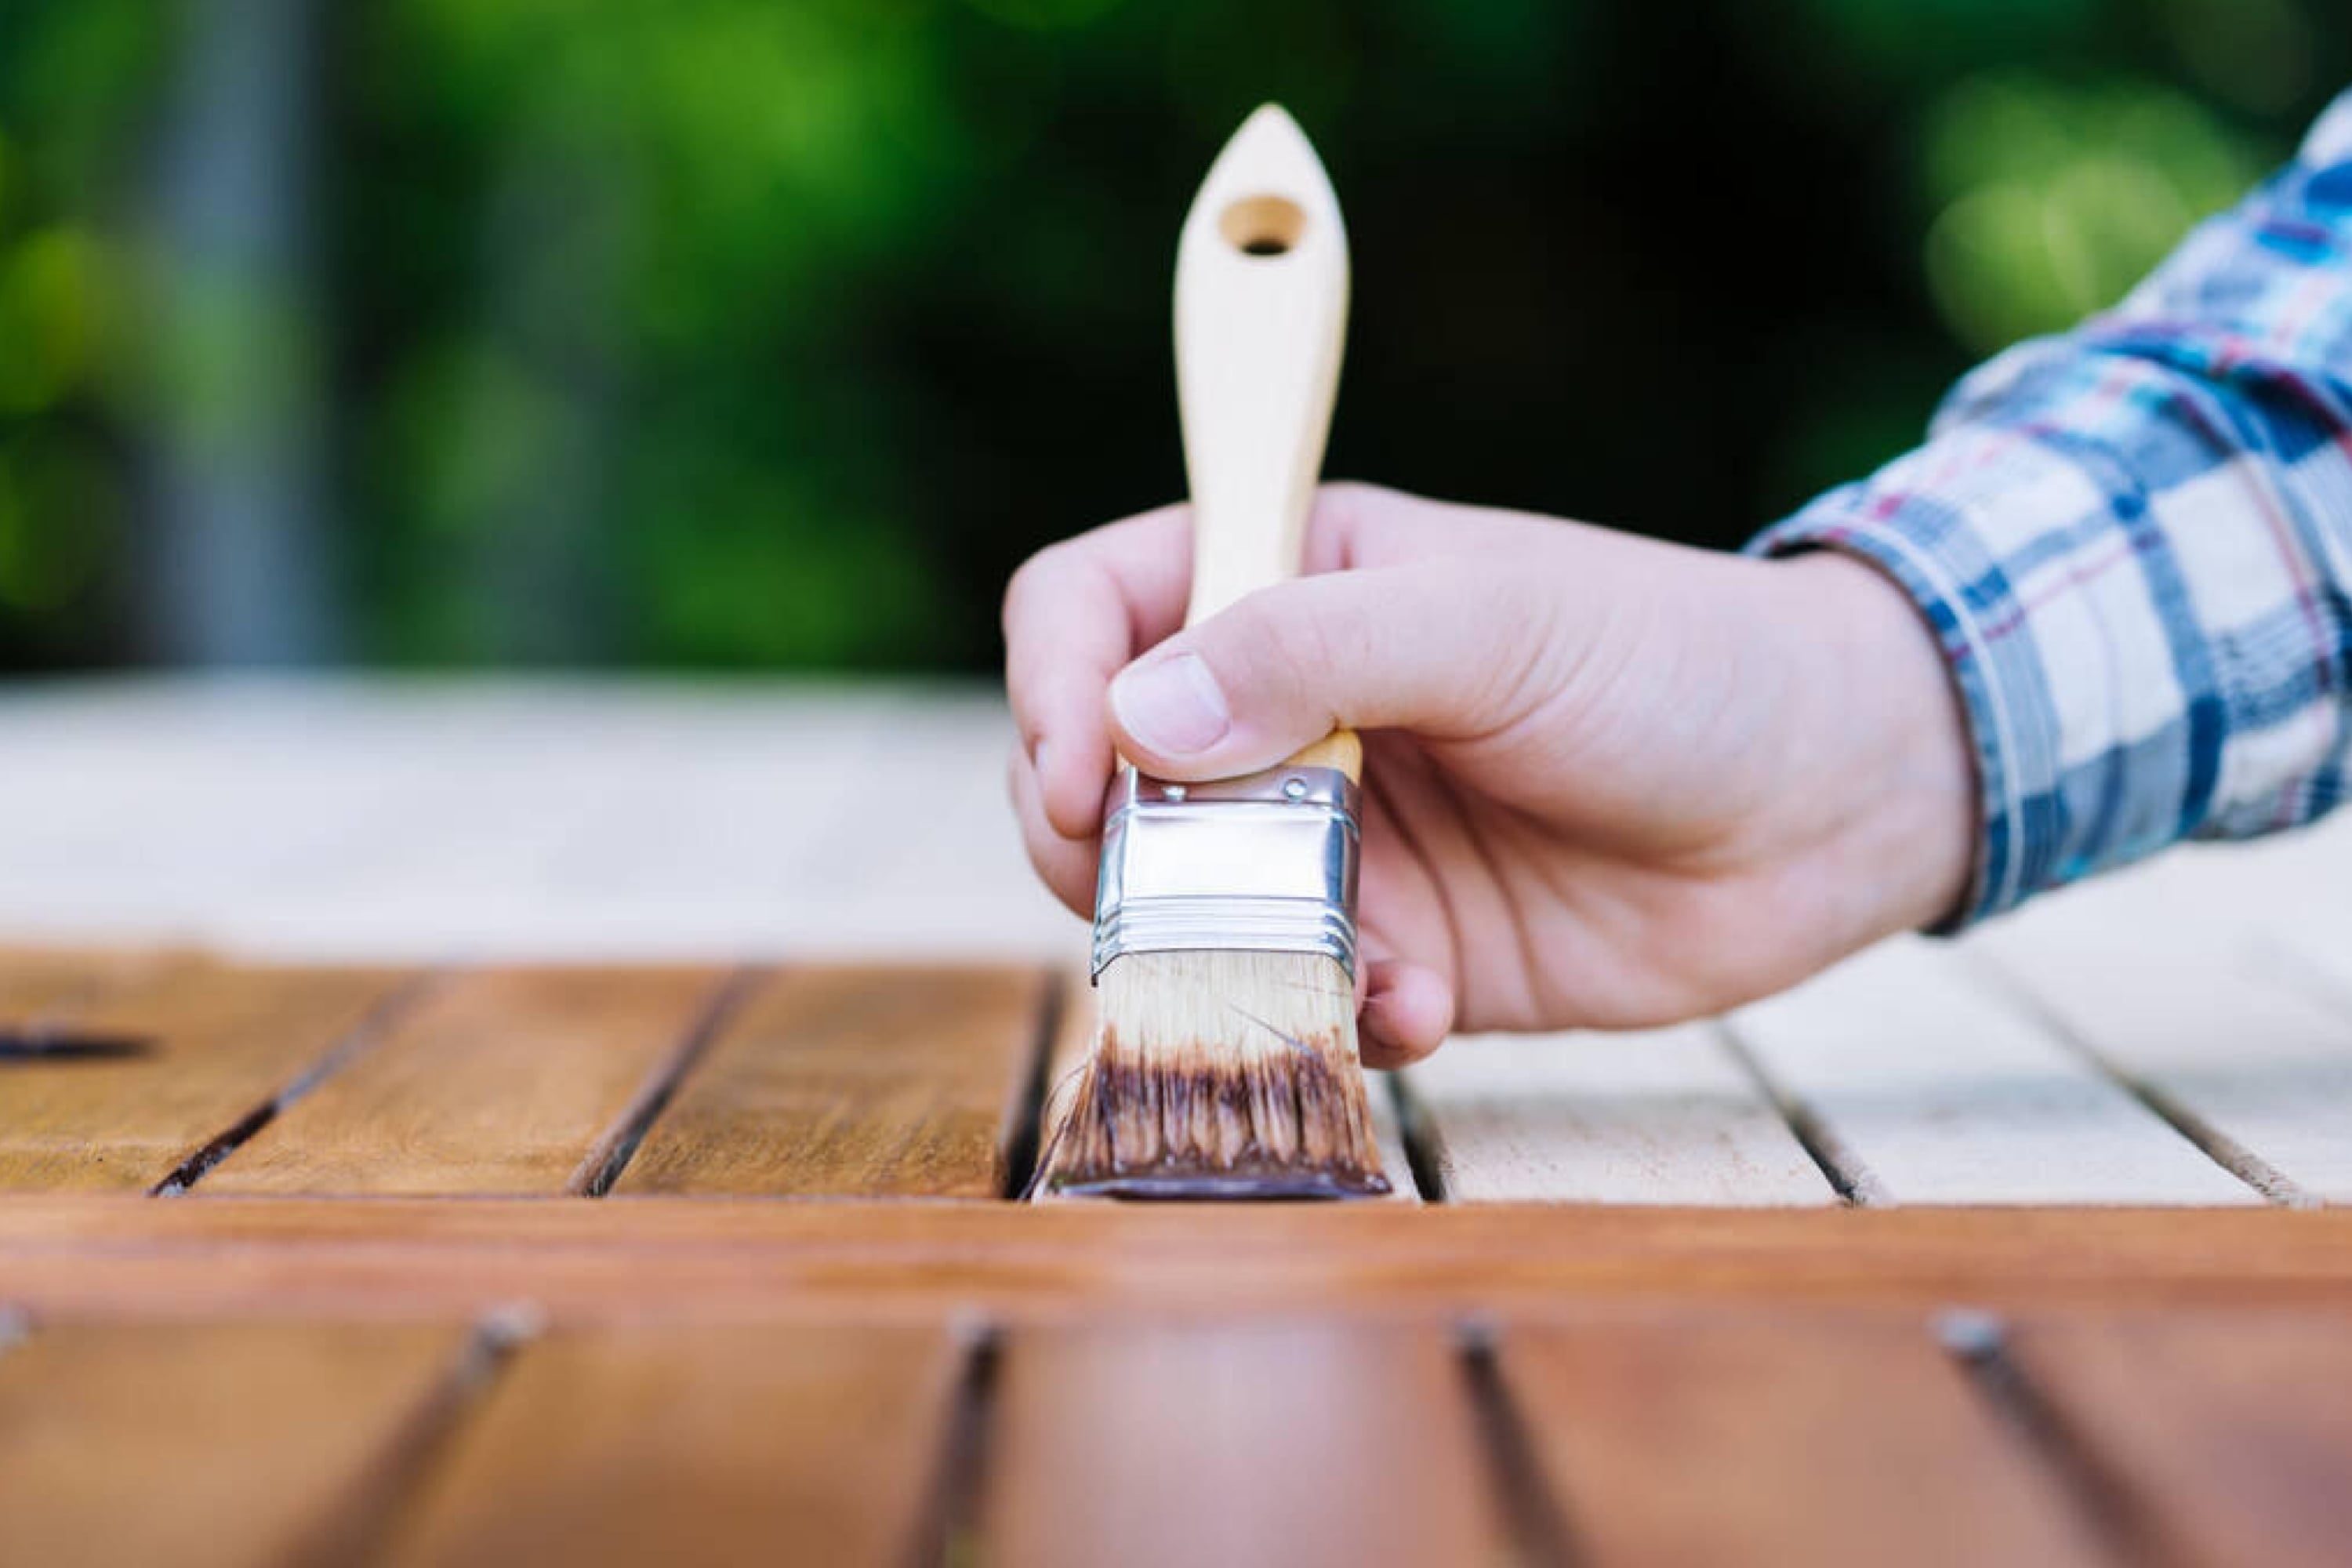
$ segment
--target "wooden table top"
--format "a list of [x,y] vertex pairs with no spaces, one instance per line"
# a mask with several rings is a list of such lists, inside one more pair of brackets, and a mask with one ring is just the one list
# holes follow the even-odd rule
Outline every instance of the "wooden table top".
[[[1035,905],[994,805],[1001,713],[970,696],[292,689],[66,692],[1,702],[0,1054],[0,1561],[1069,1563],[2340,1563],[2352,1552],[2352,834],[2335,829],[2234,855],[2188,855],[2057,900],[1958,943],[1896,942],[1728,1019],[1641,1036],[1466,1041],[1377,1088],[1395,1201],[1341,1205],[1021,1205],[1044,1095],[1089,1030],[1076,923]],[[859,873],[857,853],[911,796],[827,784],[855,731],[876,777],[926,776],[940,810]],[[911,927],[886,911],[928,878],[940,897]],[[881,733],[931,737],[887,767]]]

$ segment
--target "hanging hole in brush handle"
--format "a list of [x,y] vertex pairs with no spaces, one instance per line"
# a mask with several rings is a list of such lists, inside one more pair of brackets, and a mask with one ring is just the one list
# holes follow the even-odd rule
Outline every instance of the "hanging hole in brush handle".
[[[1285,110],[1269,104],[1254,112],[1219,154],[1192,205],[1180,243],[1175,289],[1175,331],[1181,416],[1193,514],[1193,580],[1186,623],[1195,624],[1248,594],[1297,575],[1336,393],[1348,311],[1349,275],[1346,235],[1336,196],[1310,143]],[[1360,747],[1352,732],[1342,731],[1298,753],[1286,765],[1340,767],[1353,778],[1360,774]]]
[[1250,257],[1266,258],[1285,256],[1296,247],[1307,226],[1306,213],[1297,203],[1278,195],[1263,194],[1237,198],[1225,206],[1219,221],[1219,229],[1227,243]]

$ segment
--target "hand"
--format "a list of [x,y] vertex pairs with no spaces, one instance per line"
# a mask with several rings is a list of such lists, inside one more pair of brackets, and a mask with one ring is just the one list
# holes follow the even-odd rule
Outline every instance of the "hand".
[[1102,810],[1117,750],[1152,773],[1179,781],[1223,777],[1270,766],[1340,723],[1363,730],[1367,753],[1360,919],[1367,1063],[1391,1066],[1433,1050],[1456,1020],[1467,1030],[1637,1026],[1704,1016],[1784,987],[1871,941],[1944,917],[1965,891],[1974,842],[1973,772],[1958,699],[1930,631],[1903,592],[1867,565],[1830,552],[1770,562],[1693,550],[1556,519],[1442,504],[1353,484],[1321,490],[1308,532],[1305,577],[1255,594],[1200,626],[1180,631],[1190,573],[1187,513],[1175,507],[1107,526],[1040,552],[1014,576],[1005,605],[1009,689],[1021,736],[1010,782],[1032,860],[1056,895],[1090,913]]

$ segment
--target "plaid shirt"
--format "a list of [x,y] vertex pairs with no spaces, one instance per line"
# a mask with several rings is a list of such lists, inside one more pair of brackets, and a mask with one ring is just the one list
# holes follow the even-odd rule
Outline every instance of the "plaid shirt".
[[2132,859],[2181,838],[2245,837],[2315,819],[2343,797],[2352,734],[2352,92],[2320,119],[2295,160],[2233,210],[2207,222],[2121,304],[2065,335],[2015,346],[1963,379],[1934,419],[1927,444],[1768,530],[1750,547],[1769,554],[1832,547],[1873,562],[1913,595],[1935,630],[1963,698],[1979,771],[1982,821],[1973,889],[1955,925],[2008,910],[2041,890]]

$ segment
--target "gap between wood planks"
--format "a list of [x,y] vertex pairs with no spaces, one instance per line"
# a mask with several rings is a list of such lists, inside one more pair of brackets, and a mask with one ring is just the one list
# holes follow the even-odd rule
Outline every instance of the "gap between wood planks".
[[[750,999],[785,971],[782,965],[747,965],[730,970],[716,982],[708,999],[624,1109],[594,1141],[562,1188],[567,1195],[601,1198],[609,1194],[677,1093]],[[467,973],[462,967],[425,972],[392,987],[349,1029],[282,1088],[188,1154],[149,1191],[152,1196],[182,1196],[319,1087],[378,1047],[432,995]],[[1041,970],[1019,1071],[1011,1078],[1003,1121],[1003,1173],[997,1195],[1007,1200],[1018,1196],[1036,1162],[1054,1036],[1065,1014],[1070,981],[1051,969]]]
[[1423,1203],[1443,1204],[1454,1201],[1444,1178],[1438,1135],[1427,1109],[1412,1093],[1403,1073],[1391,1073],[1386,1087],[1408,1166],[1404,1172],[1390,1173],[1391,1181],[1410,1183]]
[[236,1121],[190,1153],[150,1191],[150,1196],[171,1197],[184,1194],[213,1169],[317,1087],[369,1049],[432,994],[453,977],[455,971],[438,968],[423,971],[390,987],[341,1037],[331,1044],[311,1065]]
[[1006,1138],[1005,1173],[999,1196],[1009,1202],[1024,1201],[1033,1187],[1043,1155],[1044,1121],[1053,1086],[1051,1080],[1055,1041],[1071,1010],[1070,996],[1078,981],[1049,970],[1041,976],[1029,1057],[1021,1079]]
[[1524,1414],[1501,1365],[1502,1333],[1493,1322],[1474,1317],[1455,1325],[1457,1352],[1498,1513],[1514,1548],[1512,1562],[1535,1568],[1576,1568],[1590,1558],[1580,1543],[1572,1515],[1545,1474]]
[[1991,992],[2006,1000],[2049,1032],[2052,1037],[2174,1130],[2221,1167],[2253,1189],[2268,1203],[2293,1208],[2318,1207],[2323,1203],[2255,1152],[2219,1129],[2158,1084],[2128,1069],[2102,1050],[1998,957],[1978,949],[1963,952],[1959,963]]
[[[562,1189],[573,1196],[603,1197],[612,1190],[680,1089],[750,995],[780,971],[751,966],[730,971],[715,984],[710,997],[624,1110],[593,1142]],[[2238,1180],[2275,1204],[2301,1207],[2317,1201],[2276,1169],[2155,1086],[2119,1068],[2045,1006],[1997,961],[1971,953],[1969,967],[1979,984],[2021,1013]],[[152,1191],[160,1197],[183,1194],[320,1085],[377,1048],[425,998],[463,972],[437,969],[394,985],[350,1029],[278,1091],[182,1160]],[[1053,1044],[1077,982],[1048,972],[1040,980],[1020,1070],[1011,1076],[1000,1138],[1003,1167],[998,1197],[1017,1197],[1034,1168],[1048,1091]],[[1853,1205],[1882,1207],[1893,1201],[1874,1173],[1832,1125],[1766,1068],[1734,1019],[1707,1026],[1730,1058],[1755,1085],[1839,1196]],[[1391,1178],[1433,1204],[1451,1201],[1436,1144],[1442,1135],[1400,1079],[1382,1083],[1402,1126],[1404,1159]]]
[[[997,1559],[988,1511],[1001,1439],[1003,1366],[1008,1330],[993,1321],[961,1325],[964,1361],[943,1426],[940,1452],[909,1562],[927,1564],[985,1564]],[[1478,1442],[1477,1465],[1487,1485],[1508,1552],[1505,1560],[1526,1568],[1576,1568],[1580,1562],[1569,1520],[1538,1465],[1497,1362],[1496,1331],[1485,1322],[1463,1320],[1449,1327],[1460,1397],[1468,1407]]]
[[523,1304],[481,1313],[448,1365],[407,1414],[383,1449],[343,1498],[335,1500],[311,1533],[290,1551],[286,1561],[295,1568],[333,1568],[378,1561],[404,1517],[422,1492],[460,1427],[479,1406],[519,1351],[543,1330],[543,1319],[535,1308]]
[[1768,1072],[1732,1021],[1717,1020],[1709,1024],[1727,1055],[1778,1112],[1792,1134],[1843,1202],[1852,1206],[1892,1206],[1889,1194],[1866,1163],[1814,1110]]
[[977,1558],[988,1475],[988,1447],[995,1410],[1002,1359],[1003,1330],[992,1322],[975,1319],[952,1328],[962,1341],[962,1359],[942,1431],[941,1444],[908,1559],[912,1563],[968,1564]]
[[[2049,1479],[2058,1505],[2095,1543],[2122,1562],[2156,1562],[2163,1556],[2165,1531],[2095,1447],[2007,1352],[2005,1323],[1989,1313],[1949,1308],[1923,1319],[1915,1331],[1950,1363],[2029,1467]],[[1447,1327],[1459,1392],[1476,1437],[1475,1466],[1487,1489],[1507,1561],[1529,1568],[1580,1568],[1595,1560],[1538,1447],[1514,1377],[1512,1331],[1482,1315],[1453,1319]],[[918,1563],[987,1564],[998,1559],[989,1510],[1002,1437],[1001,1401],[1007,1329],[993,1323],[971,1323],[960,1329],[963,1357],[909,1561]]]
[[657,1064],[631,1102],[591,1148],[564,1187],[568,1195],[601,1198],[609,1194],[652,1127],[724,1027],[752,993],[778,973],[775,966],[752,965],[738,968],[722,976],[670,1054]]
[[1938,1342],[2011,1436],[2054,1481],[2095,1537],[2122,1563],[2151,1563],[2168,1560],[2161,1527],[2091,1443],[2011,1351],[2009,1323],[1998,1314],[1956,1308],[1939,1314],[1933,1326]]

